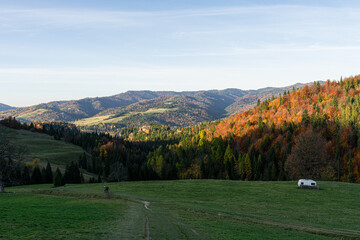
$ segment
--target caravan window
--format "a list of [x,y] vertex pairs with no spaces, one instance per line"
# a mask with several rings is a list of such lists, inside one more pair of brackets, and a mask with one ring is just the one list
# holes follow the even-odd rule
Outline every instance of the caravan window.
[[305,182],[301,182],[301,185],[305,184],[303,183]]
[[312,186],[316,185],[314,184],[316,183],[311,183]]

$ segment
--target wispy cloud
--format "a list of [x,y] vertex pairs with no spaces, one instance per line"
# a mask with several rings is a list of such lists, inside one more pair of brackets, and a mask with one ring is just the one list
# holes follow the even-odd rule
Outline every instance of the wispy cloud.
[[316,45],[310,45],[306,46],[302,45],[289,45],[283,44],[285,45],[274,45],[256,48],[243,48],[237,47],[223,51],[219,52],[193,52],[166,54],[160,54],[155,56],[164,57],[204,57],[208,56],[210,57],[215,56],[213,57],[222,56],[236,56],[254,54],[280,53],[295,52],[307,52],[330,51],[360,51],[360,45],[346,46],[338,46]]
[[116,26],[118,27],[141,26],[145,25],[147,23],[141,19],[150,16],[151,14],[144,12],[107,11],[93,10],[56,9],[11,9],[1,8],[0,11],[1,18],[0,19],[0,29],[19,29],[26,30],[26,28],[30,26],[47,27],[67,27],[72,28],[81,27],[96,28],[100,27],[104,28]]
[[235,6],[231,7],[207,7],[206,0],[192,8],[184,9],[182,4],[175,3],[173,10],[156,11],[152,10],[124,10],[120,7],[109,10],[98,8],[69,8],[65,1],[60,1],[61,8],[20,8],[0,7],[0,97],[9,97],[18,98],[19,92],[42,96],[47,92],[50,97],[57,95],[58,99],[69,92],[69,84],[78,91],[74,95],[84,92],[89,96],[117,93],[131,89],[170,90],[189,90],[232,87],[245,88],[260,88],[276,84],[289,85],[294,82],[309,81],[354,73],[358,69],[356,57],[360,50],[360,21],[359,8],[300,5]]
[[[205,8],[195,9],[187,9],[167,11],[130,11],[108,10],[78,9],[60,9],[50,8],[46,9],[42,8],[36,9],[0,8],[0,28],[16,28],[20,25],[27,26],[31,25],[77,27],[81,26],[94,27],[101,25],[104,27],[111,26],[141,26],[150,24],[149,20],[156,22],[164,19],[216,17],[231,16],[246,16],[250,15],[257,16],[263,15],[268,16],[276,16],[281,19],[282,18],[291,15],[295,18],[303,16],[308,16],[319,17],[333,13],[337,15],[346,13],[348,18],[358,18],[358,9],[354,8],[338,8],[306,6],[281,5],[275,6],[262,6],[240,7]],[[209,33],[209,31],[203,31],[202,33]],[[186,34],[186,32],[180,33],[178,34]],[[191,32],[199,34],[200,32]]]

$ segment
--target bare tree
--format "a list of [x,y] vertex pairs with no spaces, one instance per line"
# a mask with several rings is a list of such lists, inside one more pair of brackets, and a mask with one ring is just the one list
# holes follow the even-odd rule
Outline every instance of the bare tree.
[[326,147],[326,140],[319,134],[311,130],[305,132],[300,134],[295,141],[295,145],[292,149],[291,153],[287,159],[285,163],[285,169],[291,179],[306,178],[313,178],[317,179],[321,177],[322,172],[328,164],[329,158]]
[[20,179],[16,178],[14,175],[15,170],[20,168],[21,161],[23,160],[24,153],[26,152],[26,148],[17,148],[13,145],[11,144],[7,138],[2,135],[0,135],[0,192],[5,192],[5,183],[15,184],[19,184],[20,183]]
[[109,177],[110,182],[111,181],[115,181],[119,182],[127,179],[127,171],[123,164],[119,161],[117,162],[115,162],[112,166],[112,171]]

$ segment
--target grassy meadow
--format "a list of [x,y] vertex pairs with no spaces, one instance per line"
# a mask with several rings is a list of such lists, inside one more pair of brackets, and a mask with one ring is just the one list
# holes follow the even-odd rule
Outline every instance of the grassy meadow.
[[23,186],[7,188],[8,193],[0,194],[0,224],[2,228],[0,239],[159,239],[339,239],[360,239],[360,185],[334,182],[320,182],[320,190],[299,190],[294,182],[253,182],[210,180],[187,180],[185,181],[158,181],[110,183],[105,185],[110,187],[110,198],[103,193],[103,184],[68,185],[64,187],[54,188],[48,185]]
[[178,109],[176,108],[150,108],[143,112],[132,111],[127,113],[120,116],[116,116],[116,114],[105,115],[95,116],[87,118],[84,118],[73,122],[75,125],[83,127],[86,126],[95,126],[101,124],[115,124],[119,123],[126,118],[129,118],[139,114],[146,115],[156,114],[163,113],[169,111],[174,111]]
[[[77,162],[80,155],[82,155],[84,151],[81,147],[68,143],[64,141],[56,140],[51,136],[45,134],[23,130],[17,130],[5,127],[0,125],[0,133],[5,135],[13,145],[24,147],[27,151],[24,157],[24,162],[32,162],[36,158],[40,158],[40,165],[45,166],[48,161],[51,165],[54,172],[58,166],[63,173],[65,170],[65,165],[71,163],[72,161]],[[84,171],[84,177],[88,178],[89,176],[93,176],[93,174],[88,173]]]

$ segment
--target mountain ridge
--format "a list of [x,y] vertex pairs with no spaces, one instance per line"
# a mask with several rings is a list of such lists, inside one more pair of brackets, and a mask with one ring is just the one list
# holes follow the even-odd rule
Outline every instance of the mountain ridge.
[[[220,90],[182,91],[183,92],[171,91],[154,91],[146,90],[136,91],[132,90],[114,95],[105,97],[85,98],[77,100],[61,101],[53,101],[28,107],[13,109],[6,111],[0,112],[0,118],[11,116],[25,122],[42,121],[63,121],[79,123],[79,120],[89,119],[90,124],[85,124],[86,120],[79,124],[83,127],[93,126],[92,121],[96,124],[102,124],[101,120],[105,120],[105,116],[107,116],[108,123],[115,124],[115,127],[138,126],[152,122],[168,125],[172,127],[181,127],[191,125],[203,121],[209,121],[214,120],[234,114],[253,107],[256,103],[258,98],[263,100],[277,94],[305,85],[298,83],[290,86],[278,88],[271,87],[254,90],[246,90],[231,88]],[[93,118],[98,118],[95,122]]]
[[3,111],[12,110],[10,109],[14,109],[16,108],[2,103],[0,103],[0,112]]

